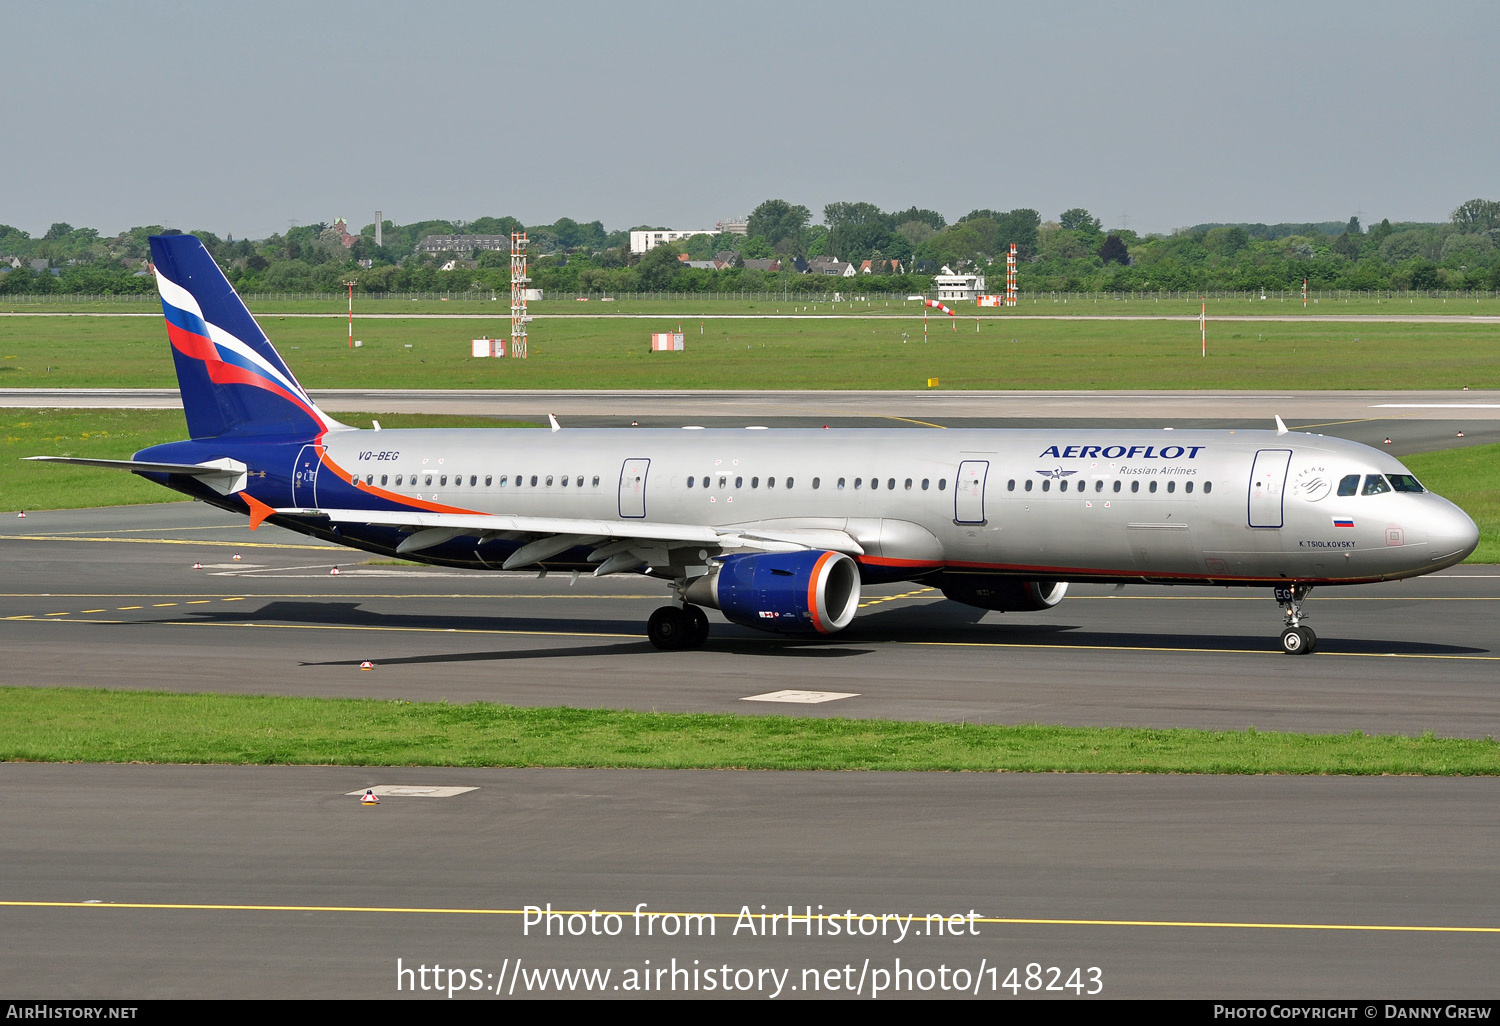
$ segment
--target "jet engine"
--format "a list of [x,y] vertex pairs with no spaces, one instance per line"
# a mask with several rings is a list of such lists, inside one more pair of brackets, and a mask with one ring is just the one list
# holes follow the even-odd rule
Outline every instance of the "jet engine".
[[1067,589],[1067,582],[1045,581],[1033,581],[996,576],[943,574],[935,582],[945,597],[952,601],[984,609],[999,611],[1037,611],[1053,607],[1063,599]]
[[857,609],[860,595],[860,573],[853,558],[834,551],[800,551],[781,553],[754,553],[728,556],[720,560],[716,568],[690,582],[683,595],[688,602],[719,609],[730,622],[767,631],[792,634],[830,634],[848,627]]

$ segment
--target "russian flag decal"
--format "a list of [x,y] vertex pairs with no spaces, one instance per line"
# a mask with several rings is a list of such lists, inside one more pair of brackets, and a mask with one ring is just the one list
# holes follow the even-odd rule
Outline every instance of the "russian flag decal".
[[1334,528],[1353,528],[1355,524],[1352,518],[1342,517],[1333,517],[1332,521]]

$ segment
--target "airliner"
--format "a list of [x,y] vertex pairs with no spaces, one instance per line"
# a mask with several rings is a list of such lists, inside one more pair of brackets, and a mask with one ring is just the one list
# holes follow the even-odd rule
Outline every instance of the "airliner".
[[831,635],[850,625],[866,585],[919,580],[959,603],[994,611],[1043,611],[1059,604],[1071,583],[1242,586],[1270,590],[1282,614],[1281,647],[1288,654],[1310,654],[1318,643],[1302,609],[1312,588],[1412,578],[1458,564],[1477,547],[1477,526],[1460,508],[1434,494],[1390,454],[1349,441],[1287,430],[1278,416],[1275,430],[1152,430],[608,429],[529,429],[358,429],[335,421],[312,402],[197,237],[167,234],[149,240],[190,438],[138,451],[131,460],[31,457],[128,471],[216,506],[313,537],[388,557],[481,570],[643,575],[663,581],[671,597],[648,618],[647,637],[658,649],[695,649],[709,638],[708,606],[738,625],[789,635]]

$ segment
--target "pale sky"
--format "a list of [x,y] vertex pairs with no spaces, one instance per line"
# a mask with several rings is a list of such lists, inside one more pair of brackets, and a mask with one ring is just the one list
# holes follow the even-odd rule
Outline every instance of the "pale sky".
[[1080,205],[1111,226],[1158,233],[1204,221],[1443,220],[1467,198],[1500,199],[1500,137],[1494,112],[1500,89],[1500,5],[1480,0],[1216,3],[1191,2],[910,4],[891,0],[625,3],[365,2],[338,3],[0,0],[0,43],[7,86],[0,108],[0,220],[40,236],[56,220],[113,234],[143,223],[261,238],[295,224],[346,217],[356,231],[380,210],[394,222],[510,214],[529,224],[600,219],[610,231],[639,224],[704,228],[774,197],[811,208],[816,223],[830,201],[868,201],[886,210],[928,206],[952,221],[975,208],[1033,207],[1046,219]]

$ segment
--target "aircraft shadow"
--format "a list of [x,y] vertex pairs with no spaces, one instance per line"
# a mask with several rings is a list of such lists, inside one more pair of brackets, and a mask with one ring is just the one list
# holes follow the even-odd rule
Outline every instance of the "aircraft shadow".
[[[857,617],[847,630],[829,637],[782,636],[715,621],[704,651],[762,657],[843,658],[874,654],[883,643],[972,644],[1077,649],[1147,649],[1189,652],[1243,652],[1248,649],[1280,654],[1277,635],[1099,631],[1074,623],[1039,623],[1016,620],[1008,622],[982,622],[988,612],[948,601],[937,601],[916,606],[872,610]],[[500,616],[433,616],[406,612],[390,614],[371,611],[354,602],[276,600],[256,609],[242,607],[233,611],[193,611],[194,622],[236,624],[252,619],[285,623],[435,632],[492,631],[579,636],[576,642],[532,649],[458,653],[445,652],[383,660],[387,664],[612,656],[656,651],[644,637],[644,625],[639,619],[611,620]],[[1320,635],[1319,652],[1361,655],[1487,655],[1489,648],[1392,639],[1372,640]],[[590,634],[630,636],[596,645]],[[302,665],[357,665],[361,660],[332,660]],[[151,622],[180,622],[180,616]]]

